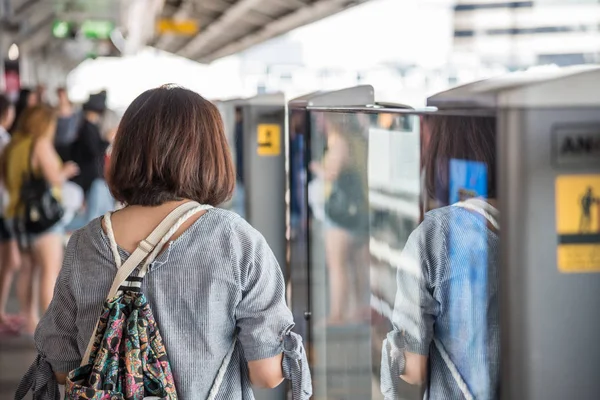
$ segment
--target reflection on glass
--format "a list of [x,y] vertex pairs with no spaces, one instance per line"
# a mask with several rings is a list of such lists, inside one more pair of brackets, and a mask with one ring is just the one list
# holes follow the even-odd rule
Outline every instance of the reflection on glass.
[[392,317],[393,328],[383,343],[381,389],[386,399],[406,398],[403,388],[406,384],[422,388],[426,398],[466,398],[489,399],[498,398],[499,378],[499,332],[498,287],[499,238],[498,211],[496,207],[495,140],[495,121],[491,118],[455,117],[434,116],[423,119],[424,130],[427,134],[426,148],[422,150],[426,213],[422,222],[410,236],[399,258],[397,266],[397,290]]
[[417,399],[462,398],[493,399],[498,398],[499,374],[498,260],[499,233],[496,185],[495,123],[494,118],[407,114],[374,114],[312,112],[305,150],[307,181],[297,187],[306,187],[307,220],[306,237],[312,318],[307,339],[311,353],[315,399]]
[[236,107],[235,112],[234,139],[235,166],[236,168],[236,186],[232,201],[232,210],[245,219],[245,209],[244,164],[244,136],[243,111],[241,107]]
[[[388,368],[381,369],[382,342],[392,327],[392,312],[397,291],[396,276],[398,261],[409,236],[419,223],[421,212],[419,207],[420,189],[420,128],[418,116],[412,115],[391,115],[380,114],[377,124],[370,129],[369,140],[369,198],[373,216],[370,228],[371,280],[371,303],[374,317],[372,322],[373,370],[375,385],[371,399],[383,399],[383,394],[379,388],[382,374],[389,372]],[[421,389],[402,382],[397,383],[396,393],[402,393],[404,399],[420,398]]]
[[[291,295],[291,306],[296,324],[294,331],[303,337],[310,351],[310,339],[305,316],[310,309],[309,298],[309,272],[307,267],[308,247],[308,206],[306,202],[307,193],[306,184],[307,180],[306,149],[306,143],[309,133],[308,129],[310,125],[308,113],[305,109],[291,109],[289,116],[289,136],[288,140],[289,180],[288,184],[289,190],[290,229],[289,236],[290,284],[294,286],[288,289],[288,295]],[[312,357],[309,352],[309,361]]]
[[313,113],[310,146],[311,162],[309,167],[311,174],[308,197],[311,212],[310,249],[311,295],[313,321],[312,326],[312,342],[314,349],[313,369],[315,398],[340,399],[364,399],[370,397],[372,384],[371,371],[370,315],[369,298],[369,256],[368,251],[369,217],[367,177],[369,120],[365,115],[334,113]]
[[324,228],[324,236],[329,288],[329,312],[327,324],[336,325],[352,322],[362,322],[369,317],[369,310],[365,306],[368,296],[367,270],[368,256],[368,234],[369,214],[367,198],[367,142],[363,127],[357,115],[330,114],[325,121],[324,142],[326,146],[322,159],[312,161],[309,168],[315,177],[313,187],[316,191],[319,184],[322,193],[321,216]]

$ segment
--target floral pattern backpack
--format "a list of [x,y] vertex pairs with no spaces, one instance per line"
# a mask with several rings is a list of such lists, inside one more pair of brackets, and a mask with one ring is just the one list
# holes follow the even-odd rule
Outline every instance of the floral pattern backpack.
[[[65,400],[134,400],[153,399],[176,400],[178,397],[166,350],[155,319],[146,297],[141,291],[142,282],[150,264],[173,235],[185,221],[198,212],[212,208],[193,202],[187,202],[172,211],[147,238],[140,243],[138,247],[122,265],[112,228],[110,212],[104,218],[105,226],[118,271],[106,300],[103,310],[83,358],[81,366],[68,374],[66,385]],[[208,400],[213,400],[218,392],[235,347],[235,339],[221,366],[209,394]]]

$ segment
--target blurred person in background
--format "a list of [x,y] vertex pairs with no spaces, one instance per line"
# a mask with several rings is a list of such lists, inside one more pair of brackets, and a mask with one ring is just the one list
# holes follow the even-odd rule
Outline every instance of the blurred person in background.
[[36,87],[35,92],[37,96],[38,102],[41,104],[48,104],[47,99],[47,89],[45,85],[43,84],[38,84]]
[[355,116],[343,114],[330,114],[325,121],[327,140],[327,147],[322,161],[310,163],[311,171],[319,178],[323,180],[325,200],[324,208],[325,228],[325,246],[327,262],[330,300],[329,304],[330,310],[328,324],[335,325],[361,322],[370,317],[369,294],[369,256],[368,252],[369,212],[367,200],[367,144],[362,132],[361,121]]
[[71,160],[78,164],[80,168],[80,174],[72,180],[84,190],[87,199],[92,185],[96,179],[104,179],[105,155],[110,143],[102,134],[101,129],[102,120],[107,108],[106,104],[107,96],[106,91],[95,94],[92,94],[82,108],[83,114],[83,119],[77,133],[77,138],[73,143],[71,150]]
[[[115,201],[111,194],[103,174],[100,175],[101,170],[95,170],[91,171],[96,174],[90,185],[89,190],[86,194],[86,203],[65,229],[70,232],[80,229],[96,218],[102,216],[115,208]],[[106,149],[100,154],[105,143],[112,144],[114,138],[120,121],[120,117],[116,112],[107,109],[103,114],[102,120],[99,126],[100,138],[100,146],[94,147],[86,152],[88,155],[94,151],[98,151],[98,157],[95,161],[102,169],[103,173],[106,168],[107,162],[109,159],[108,149]],[[93,132],[83,133],[89,135],[94,135],[98,132]],[[94,129],[98,125],[93,125]]]
[[[20,261],[19,252],[16,241],[7,226],[4,216],[4,209],[6,205],[6,193],[4,189],[4,185],[0,182],[0,296],[0,334],[7,333],[17,333],[21,326],[23,319],[17,316],[12,316],[7,314],[7,304],[15,273],[20,265]],[[12,138],[7,130],[12,126],[15,116],[15,108],[4,95],[0,95],[0,154],[2,154]],[[22,307],[25,303],[25,299],[23,293],[27,283],[20,280],[17,289],[17,296]]]
[[[27,109],[23,114],[17,126],[12,139],[4,154],[4,182],[9,195],[9,204],[6,210],[6,218],[21,247],[21,273],[28,284],[25,295],[26,303],[22,311],[26,316],[24,333],[33,333],[39,319],[39,308],[38,299],[35,293],[34,269],[39,267],[39,299],[42,311],[46,310],[52,298],[53,290],[63,258],[63,246],[64,222],[60,221],[42,233],[33,234],[22,229],[25,205],[21,197],[21,192],[28,176],[42,177],[50,187],[54,197],[62,201],[62,189],[67,181],[78,174],[79,170],[76,164],[69,162],[63,164],[54,147],[54,136],[56,129],[56,115],[49,106],[37,105]],[[64,194],[71,201],[73,196]]]
[[79,114],[75,109],[68,97],[68,93],[64,87],[57,88],[57,96],[58,100],[57,109],[58,118],[55,139],[55,146],[58,153],[62,160],[70,160],[71,155],[70,153],[71,147],[77,136],[77,131],[80,118]]
[[9,130],[10,134],[14,133],[20,118],[25,110],[38,104],[39,100],[37,93],[29,88],[24,87],[20,90],[19,97],[16,104],[16,110],[15,118],[11,127]]

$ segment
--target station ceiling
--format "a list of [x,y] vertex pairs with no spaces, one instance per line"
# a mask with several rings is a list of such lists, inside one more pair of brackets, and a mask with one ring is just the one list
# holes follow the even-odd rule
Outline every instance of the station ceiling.
[[[52,29],[57,20],[109,19],[120,27],[130,50],[143,45],[149,45],[194,60],[205,63],[236,53],[296,28],[319,20],[369,0],[0,0],[0,34],[32,52],[57,53],[66,40],[56,39],[52,34]],[[155,24],[159,21],[195,21],[197,31],[190,33],[158,32]]]
[[162,17],[191,18],[199,20],[200,29],[198,34],[190,39],[173,36],[155,38],[152,44],[161,49],[201,62],[210,62],[216,59],[239,52],[252,46],[296,28],[324,18],[367,0],[166,0],[162,12]]

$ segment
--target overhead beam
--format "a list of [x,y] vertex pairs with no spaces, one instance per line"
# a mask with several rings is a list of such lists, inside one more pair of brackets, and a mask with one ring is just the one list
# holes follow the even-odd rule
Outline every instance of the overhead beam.
[[273,3],[276,3],[289,9],[295,9],[307,6],[308,1],[306,0],[272,0]]
[[37,0],[28,0],[15,9],[13,13],[9,18],[15,21],[26,21],[31,18],[33,18],[39,14],[48,11],[53,11],[53,3]]
[[35,4],[39,2],[39,0],[27,0],[22,3],[14,10],[14,14],[13,16],[18,18],[18,17],[29,9],[31,9]]
[[349,7],[358,5],[366,2],[370,0],[357,0],[353,2],[346,0],[322,0],[318,2],[300,9],[285,16],[269,24],[262,29],[252,34],[246,35],[241,39],[222,47],[216,51],[201,55],[198,57],[192,58],[204,63],[209,63],[220,58],[235,54],[252,46],[263,42],[269,39],[280,35],[307,24],[318,20],[341,11]]
[[200,8],[215,12],[221,13],[225,11],[233,5],[222,0],[196,0],[196,6]]
[[161,14],[164,6],[164,0],[127,0],[128,9],[127,10],[127,20],[126,25],[128,33],[127,38],[125,43],[124,54],[128,55],[133,54],[141,48],[149,43],[155,35],[155,27],[156,17]]
[[198,35],[193,39],[187,43],[181,48],[177,50],[177,53],[184,57],[192,59],[197,54],[208,44],[217,37],[232,24],[236,22],[244,16],[248,12],[261,3],[264,3],[264,0],[240,0],[230,7],[215,21],[209,25]]
[[276,19],[274,18],[264,14],[257,11],[253,11],[248,13],[244,16],[244,21],[247,21],[254,25],[259,26],[265,25],[265,24],[273,22]]
[[34,27],[19,35],[17,39],[17,43],[24,49],[31,49],[36,47],[40,47],[42,42],[48,41],[48,39],[52,37],[50,30],[55,18],[55,14],[52,12],[38,22]]

